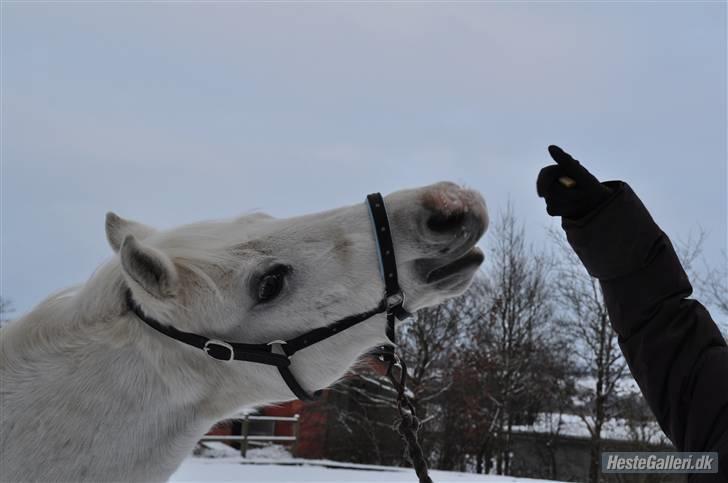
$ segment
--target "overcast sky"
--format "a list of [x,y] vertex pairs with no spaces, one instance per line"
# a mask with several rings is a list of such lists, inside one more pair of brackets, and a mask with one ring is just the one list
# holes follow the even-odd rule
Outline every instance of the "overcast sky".
[[369,191],[387,192],[447,179],[481,190],[495,214],[511,199],[535,243],[543,241],[545,228],[554,224],[534,190],[539,169],[550,162],[545,147],[553,142],[570,151],[601,179],[623,179],[630,183],[668,235],[680,239],[702,226],[708,233],[706,256],[715,264],[726,245],[726,4],[691,1],[684,3],[401,3],[397,4],[85,3],[2,3],[2,172],[1,295],[12,300],[20,316],[53,291],[84,281],[111,253],[103,234],[106,210],[161,227],[261,210],[283,218],[362,201]]

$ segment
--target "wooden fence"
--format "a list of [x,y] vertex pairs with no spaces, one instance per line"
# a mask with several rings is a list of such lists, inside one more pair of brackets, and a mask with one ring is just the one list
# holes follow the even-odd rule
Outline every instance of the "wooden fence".
[[[238,420],[242,421],[241,435],[206,435],[200,439],[201,442],[210,441],[227,442],[231,441],[240,443],[240,448],[241,456],[245,457],[249,446],[266,442],[285,443],[290,443],[292,447],[291,450],[295,454],[296,444],[298,439],[300,423],[298,414],[291,417],[265,416],[246,415]],[[250,421],[272,421],[274,425],[272,430],[275,434],[275,422],[292,422],[292,435],[288,436],[264,435],[249,435]],[[236,420],[237,418],[229,420],[232,421]]]

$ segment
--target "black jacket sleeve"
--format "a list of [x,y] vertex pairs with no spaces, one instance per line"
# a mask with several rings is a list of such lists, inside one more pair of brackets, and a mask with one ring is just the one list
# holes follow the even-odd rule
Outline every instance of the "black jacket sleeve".
[[698,302],[688,298],[692,292],[692,287],[667,236],[661,231],[637,196],[626,183],[617,181],[604,183],[614,190],[612,196],[590,214],[579,220],[561,220],[569,242],[591,275],[599,279],[612,326],[618,334],[620,346],[632,373],[663,430],[680,451],[719,451],[719,481],[728,481],[728,351],[725,340],[707,310]]

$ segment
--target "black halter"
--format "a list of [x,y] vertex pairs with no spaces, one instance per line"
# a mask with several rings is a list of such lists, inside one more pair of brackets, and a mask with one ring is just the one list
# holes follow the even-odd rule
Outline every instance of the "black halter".
[[[368,311],[343,318],[329,325],[314,329],[294,338],[286,340],[274,340],[265,344],[249,344],[211,339],[194,333],[184,332],[162,323],[144,314],[138,304],[134,301],[130,289],[126,293],[128,306],[142,321],[163,334],[189,345],[201,349],[209,356],[218,360],[227,362],[235,360],[252,362],[276,366],[284,380],[295,396],[302,400],[310,400],[315,398],[303,389],[290,370],[290,357],[300,350],[333,336],[378,314],[386,313],[387,322],[386,335],[391,343],[395,344],[394,322],[396,318],[403,320],[411,315],[403,307],[405,296],[399,285],[393,244],[386,209],[381,194],[375,193],[367,196],[367,201],[376,237],[380,267],[385,286],[385,293],[381,302],[374,308]],[[393,346],[382,347],[384,353],[392,353]]]

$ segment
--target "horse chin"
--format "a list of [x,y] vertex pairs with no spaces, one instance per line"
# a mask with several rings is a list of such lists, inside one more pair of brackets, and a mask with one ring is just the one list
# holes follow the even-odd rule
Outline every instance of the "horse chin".
[[425,277],[426,284],[440,284],[444,282],[449,284],[453,279],[457,285],[463,278],[471,279],[473,275],[482,263],[484,259],[484,253],[477,247],[473,247],[463,255],[447,263],[429,271]]
[[427,258],[414,261],[414,266],[417,277],[425,290],[444,291],[449,292],[452,288],[456,289],[461,286],[467,287],[484,260],[484,254],[477,246],[472,246],[454,258],[442,259]]

